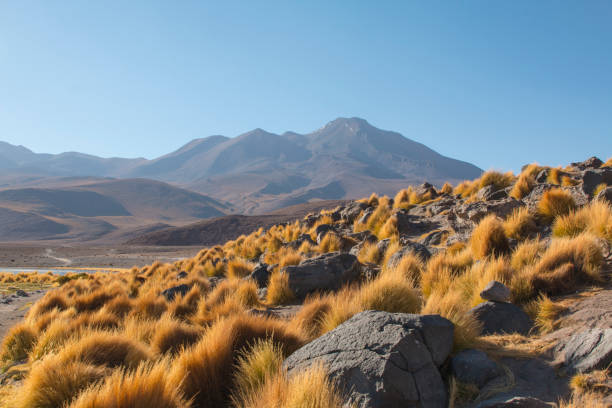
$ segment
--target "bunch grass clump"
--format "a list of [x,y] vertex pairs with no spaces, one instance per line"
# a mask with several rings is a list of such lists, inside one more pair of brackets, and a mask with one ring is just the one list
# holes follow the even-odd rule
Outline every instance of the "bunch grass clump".
[[489,256],[506,254],[509,249],[508,241],[504,230],[504,226],[501,222],[495,215],[491,214],[482,219],[475,229],[473,231],[470,240],[470,246],[475,258],[482,259]]
[[570,193],[560,188],[555,188],[544,192],[538,204],[538,211],[543,217],[549,221],[553,220],[557,217],[566,215],[576,208],[576,205],[575,201]]

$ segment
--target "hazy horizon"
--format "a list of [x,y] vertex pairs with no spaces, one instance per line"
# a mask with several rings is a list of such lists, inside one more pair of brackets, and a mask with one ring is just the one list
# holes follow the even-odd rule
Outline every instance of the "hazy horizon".
[[487,169],[518,170],[522,164],[535,161],[553,166],[597,155],[604,159],[612,155],[612,57],[608,51],[612,36],[612,4],[603,1],[578,4],[567,2],[476,2],[465,5],[434,2],[423,3],[313,2],[306,4],[233,2],[220,4],[143,2],[88,4],[72,1],[57,3],[2,3],[0,14],[0,139],[44,154],[74,151],[105,157],[159,157],[196,138],[219,134],[232,137],[258,127],[277,134],[287,131],[309,133],[337,117],[361,117],[380,129],[396,131],[441,153]]

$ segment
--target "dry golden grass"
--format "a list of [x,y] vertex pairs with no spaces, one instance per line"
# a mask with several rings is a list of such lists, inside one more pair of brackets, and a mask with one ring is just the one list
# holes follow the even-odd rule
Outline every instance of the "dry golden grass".
[[420,309],[421,301],[419,294],[414,288],[413,284],[400,276],[388,273],[380,276],[364,285],[359,289],[357,300],[362,310],[382,310],[394,313],[416,313]]
[[527,312],[533,320],[538,331],[543,334],[551,332],[558,327],[558,319],[561,313],[568,309],[560,303],[556,303],[546,296],[542,294],[535,300],[527,304],[525,308]]
[[322,239],[320,243],[317,247],[317,251],[321,253],[325,253],[338,251],[341,249],[342,243],[340,238],[337,234],[333,233],[327,233]]
[[266,302],[271,305],[289,304],[295,300],[295,296],[289,287],[289,276],[285,272],[274,271],[270,277],[266,298]]
[[482,219],[473,231],[470,240],[470,245],[473,254],[476,259],[482,259],[489,256],[500,255],[507,253],[509,248],[507,239],[504,230],[504,226],[500,220],[493,214],[491,214]]
[[372,213],[369,217],[365,223],[360,223],[358,218],[355,222],[353,226],[354,231],[357,232],[369,230],[374,234],[378,236],[380,230],[387,220],[391,215],[391,208],[384,203],[386,202],[381,199],[379,204]]
[[313,296],[306,299],[302,307],[291,320],[288,327],[303,334],[308,340],[312,340],[318,337],[324,332],[323,325],[325,317],[331,313],[333,304],[333,296],[327,295],[323,297],[319,296]]
[[298,265],[302,260],[302,255],[296,251],[291,250],[289,249],[282,255],[278,262],[279,266],[279,268],[283,268],[287,266],[294,265]]
[[537,238],[536,239],[523,242],[516,247],[511,256],[510,265],[514,270],[518,271],[522,269],[526,266],[535,264],[545,249],[545,244]]
[[479,180],[479,188],[483,188],[490,185],[494,186],[496,190],[503,189],[510,186],[515,181],[515,177],[512,172],[502,173],[490,170],[482,175]]
[[612,167],[612,157],[611,157],[607,159],[601,167]]
[[570,399],[561,401],[559,403],[559,408],[608,408],[610,405],[604,402],[604,396],[600,394],[596,393],[587,393],[579,395],[573,395]]
[[188,408],[192,405],[185,400],[179,388],[168,380],[167,375],[169,364],[165,359],[154,364],[148,363],[141,364],[135,371],[116,371],[105,379],[103,383],[90,388],[80,395],[68,408],[118,408],[131,407],[164,408]]
[[544,192],[538,204],[538,212],[546,219],[550,221],[554,220],[554,218],[565,215],[569,213],[576,208],[576,204],[570,193],[560,188],[554,188]]
[[199,327],[175,320],[166,316],[155,323],[154,333],[150,343],[152,351],[159,354],[168,353],[176,353],[184,347],[190,346],[198,341],[204,331]]
[[55,408],[64,406],[68,403],[80,392],[95,382],[100,380],[108,373],[108,369],[96,366],[80,361],[64,361],[60,358],[52,355],[33,365],[31,371],[24,381],[21,387],[16,390],[11,406],[18,408]]
[[231,279],[234,278],[242,278],[249,275],[252,272],[254,265],[250,263],[240,259],[235,259],[228,262],[227,267],[227,277]]
[[570,387],[575,395],[594,394],[598,394],[602,396],[609,395],[612,391],[612,384],[609,369],[605,369],[603,370],[595,370],[588,373],[580,373],[573,376],[570,381]]
[[132,302],[132,309],[129,315],[144,319],[148,318],[157,319],[167,310],[167,303],[163,297],[157,295],[154,291],[151,291],[141,295]]
[[594,235],[612,242],[612,205],[606,202],[596,200],[579,209],[571,212],[566,215],[558,217],[553,224],[553,234],[558,237],[569,236],[576,236],[584,232],[588,232]]
[[270,319],[256,316],[241,314],[217,321],[206,332],[201,340],[193,347],[184,351],[176,357],[168,377],[176,387],[180,385],[188,399],[193,398],[196,406],[217,407],[225,407],[231,394],[233,383],[233,367],[244,348],[258,340],[269,339],[280,346],[289,353],[295,350],[303,344],[303,340],[298,334],[289,332],[283,323]]
[[53,310],[53,309],[64,310],[68,307],[68,301],[63,293],[61,293],[58,291],[50,291],[30,309],[27,314],[28,317],[36,317]]
[[532,236],[538,231],[536,220],[536,217],[530,213],[527,207],[521,207],[514,210],[503,223],[504,232],[507,237],[516,239],[517,240],[523,240]]
[[399,237],[399,232],[397,226],[398,221],[396,216],[390,216],[385,222],[380,229],[378,234],[378,238],[381,239],[391,238],[395,238]]
[[382,260],[382,255],[376,243],[366,241],[363,245],[358,254],[358,258],[359,262],[364,263],[378,263]]
[[451,184],[447,182],[446,181],[440,190],[440,193],[445,194],[452,194],[453,190],[453,188]]
[[37,338],[37,334],[35,330],[26,323],[22,322],[12,327],[6,335],[0,347],[0,362],[3,364],[18,362],[27,359],[29,353],[34,346]]
[[532,190],[535,184],[535,180],[533,175],[526,171],[520,174],[511,191],[510,196],[518,200],[522,199],[529,194]]
[[343,395],[335,384],[328,378],[326,369],[321,364],[315,364],[291,377],[281,370],[273,375],[269,376],[263,385],[255,391],[240,398],[235,404],[237,408],[257,408],[261,407],[272,408],[338,408],[345,407]]
[[385,256],[385,260],[383,263],[384,266],[381,272],[382,275],[387,275],[389,274],[402,277],[406,281],[414,284],[419,283],[425,266],[419,256],[412,252],[409,253],[401,257],[397,263],[387,268],[388,258],[390,256]]

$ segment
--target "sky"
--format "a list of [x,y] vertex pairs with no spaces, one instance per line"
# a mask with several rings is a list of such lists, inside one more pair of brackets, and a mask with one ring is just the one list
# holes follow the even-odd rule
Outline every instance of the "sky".
[[535,161],[548,165],[560,165],[597,155],[603,159],[612,156],[612,2],[608,1],[364,1],[153,1],[6,1],[0,1],[0,140],[23,145],[37,152],[77,151],[103,156],[154,158],[174,150],[194,138],[217,134],[235,136],[258,127],[278,134],[287,130],[308,133],[339,117],[362,117],[377,127],[398,132],[445,155],[474,163],[484,169],[519,170],[521,165]]

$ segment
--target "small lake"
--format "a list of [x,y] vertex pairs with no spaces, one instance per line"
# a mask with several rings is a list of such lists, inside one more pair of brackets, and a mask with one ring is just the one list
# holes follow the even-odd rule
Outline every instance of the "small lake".
[[13,267],[0,267],[0,272],[5,272],[17,274],[20,273],[28,273],[37,272],[42,274],[50,272],[54,274],[60,275],[64,275],[70,273],[89,273],[89,274],[97,272],[111,272],[115,270],[102,268],[98,269],[94,268],[81,269],[77,268],[45,268]]

